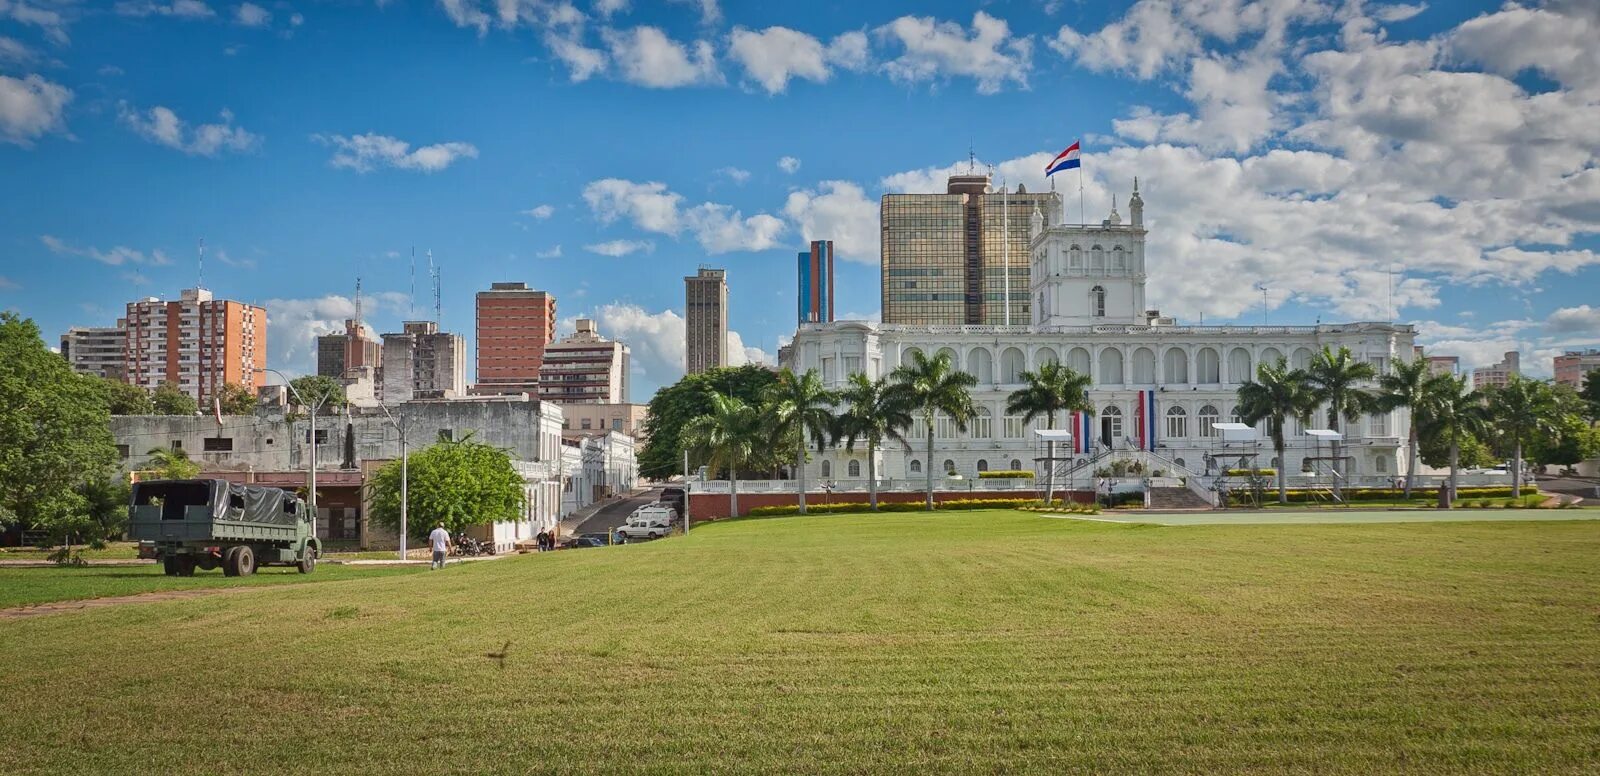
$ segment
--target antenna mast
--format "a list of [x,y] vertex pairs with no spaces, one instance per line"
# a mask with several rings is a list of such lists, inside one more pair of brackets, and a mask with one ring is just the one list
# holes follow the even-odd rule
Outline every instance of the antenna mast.
[[433,260],[431,248],[427,252],[428,262],[433,285],[434,318],[435,324],[442,323],[442,310],[440,288],[440,270],[435,264]]
[[409,299],[408,318],[415,320],[415,271],[416,267],[414,246],[412,246],[410,251],[411,255],[410,260],[410,284]]
[[354,314],[357,325],[361,324],[363,316],[362,301],[362,282],[359,272],[356,277],[355,294],[355,309]]
[[204,266],[204,237],[199,239],[198,254],[198,273],[197,288],[203,288]]

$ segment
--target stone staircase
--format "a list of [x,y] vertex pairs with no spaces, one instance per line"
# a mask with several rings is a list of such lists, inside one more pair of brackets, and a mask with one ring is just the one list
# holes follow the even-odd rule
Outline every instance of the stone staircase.
[[1149,510],[1209,510],[1212,506],[1199,496],[1186,487],[1152,487],[1149,492]]

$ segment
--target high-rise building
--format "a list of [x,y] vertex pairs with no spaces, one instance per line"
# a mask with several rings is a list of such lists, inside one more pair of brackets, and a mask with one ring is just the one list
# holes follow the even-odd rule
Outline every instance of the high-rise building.
[[497,394],[536,393],[545,350],[556,337],[556,299],[544,291],[530,289],[524,282],[494,282],[489,290],[476,294],[476,382],[472,392],[479,394]]
[[116,327],[73,327],[60,337],[60,353],[75,372],[120,380],[124,374],[126,339],[125,321],[119,321]]
[[[881,287],[883,323],[931,325],[1029,325],[1032,319],[1030,296],[1029,228],[1031,214],[1037,209],[1052,216],[1060,212],[1060,196],[1054,193],[1029,193],[1019,185],[1015,191],[993,192],[988,174],[951,175],[945,194],[886,194],[881,201]],[[1142,232],[1142,223],[1129,225]]]
[[549,345],[544,352],[543,364],[538,377],[538,398],[560,404],[602,404],[625,403],[629,401],[629,348],[623,343],[606,339],[597,333],[593,319],[577,319],[575,333]]
[[317,346],[317,375],[343,379],[350,371],[368,367],[376,371],[381,364],[382,344],[370,337],[363,323],[354,319],[345,319],[345,332],[318,336],[316,340]]
[[1509,351],[1504,353],[1502,361],[1496,364],[1478,368],[1473,370],[1473,387],[1479,389],[1491,387],[1503,387],[1508,384],[1511,377],[1520,374],[1520,354],[1516,351]]
[[727,344],[727,285],[724,269],[701,267],[695,276],[685,277],[686,295],[685,323],[686,327],[686,374],[693,374],[728,365]]
[[834,321],[834,250],[833,241],[811,241],[809,251],[798,253],[798,323]]
[[169,382],[204,405],[226,383],[248,388],[252,394],[263,384],[267,357],[266,309],[230,300],[216,300],[207,288],[182,289],[179,301],[164,301],[154,297],[126,304],[126,351],[124,380],[151,390]]
[[1414,358],[1424,358],[1427,362],[1429,374],[1433,376],[1444,375],[1457,376],[1461,374],[1459,356],[1449,355],[1425,355],[1423,348],[1419,346],[1414,349]]
[[457,334],[440,332],[435,321],[405,321],[401,333],[383,334],[381,399],[386,404],[396,404],[423,398],[453,398],[466,395],[466,364],[464,338]]
[[1586,375],[1592,371],[1600,370],[1600,350],[1590,349],[1581,351],[1568,351],[1554,358],[1553,366],[1555,382],[1581,389]]

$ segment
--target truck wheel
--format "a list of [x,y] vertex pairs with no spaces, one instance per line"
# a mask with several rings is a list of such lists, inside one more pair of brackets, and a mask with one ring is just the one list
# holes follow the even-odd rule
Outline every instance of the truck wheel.
[[238,561],[238,556],[241,546],[233,546],[226,549],[223,554],[222,566],[225,576],[231,577],[240,576]]
[[179,572],[177,557],[169,555],[162,558],[163,571],[166,576],[178,576]]
[[178,576],[185,577],[192,577],[195,573],[197,562],[193,556],[180,556],[177,558],[178,568]]
[[314,570],[316,563],[316,554],[313,548],[309,545],[304,548],[301,559],[298,564],[298,571],[303,574],[309,574]]
[[241,545],[236,556],[236,564],[239,576],[248,576],[253,574],[256,570],[256,561],[253,550],[249,545]]

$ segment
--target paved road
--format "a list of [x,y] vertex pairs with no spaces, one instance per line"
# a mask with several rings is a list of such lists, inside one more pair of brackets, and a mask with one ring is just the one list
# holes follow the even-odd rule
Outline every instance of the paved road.
[[602,508],[579,526],[578,533],[605,533],[624,524],[631,513],[639,507],[658,501],[660,494],[660,490],[650,490],[636,497],[620,499]]

